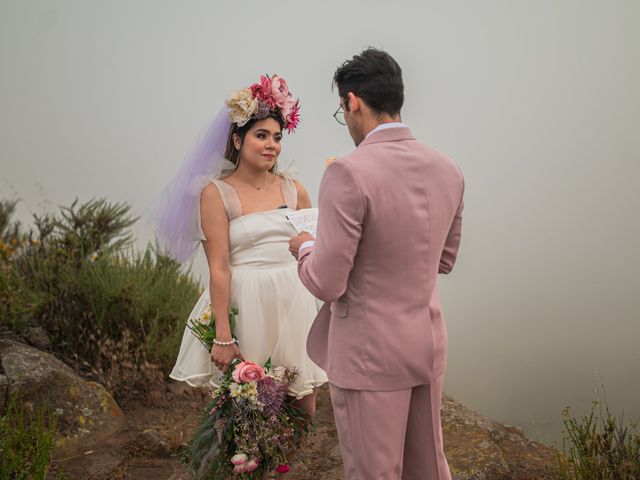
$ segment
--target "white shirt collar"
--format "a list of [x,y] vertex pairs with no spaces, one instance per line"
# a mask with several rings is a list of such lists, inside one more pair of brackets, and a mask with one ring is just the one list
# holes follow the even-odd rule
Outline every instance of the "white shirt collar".
[[384,123],[380,124],[370,132],[367,134],[365,138],[369,137],[369,136],[375,132],[391,128],[407,128],[407,125],[403,123],[399,122],[391,122],[387,123]]

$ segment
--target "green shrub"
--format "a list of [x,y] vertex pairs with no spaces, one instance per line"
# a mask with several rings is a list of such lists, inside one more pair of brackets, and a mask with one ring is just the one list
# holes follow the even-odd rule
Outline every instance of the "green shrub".
[[17,202],[16,200],[5,200],[0,202],[0,267],[15,255],[15,254],[26,241],[27,239],[20,222],[12,220]]
[[640,480],[640,433],[637,427],[637,423],[625,424],[622,414],[617,418],[611,414],[607,406],[603,406],[599,401],[594,401],[589,413],[579,418],[574,417],[567,407],[563,412],[565,431],[563,446],[564,455],[560,454],[558,458],[558,478],[565,480]]
[[0,263],[0,314],[7,327],[19,332],[27,325],[38,325],[44,328],[52,339],[53,349],[68,363],[104,384],[116,395],[137,394],[149,383],[157,381],[159,371],[166,374],[175,360],[184,328],[185,321],[201,290],[189,271],[184,271],[179,264],[148,246],[142,253],[133,249],[129,229],[136,220],[129,215],[129,207],[122,204],[111,204],[103,200],[93,200],[79,206],[76,202],[56,215],[35,216],[35,229],[27,233],[12,231],[23,239]]

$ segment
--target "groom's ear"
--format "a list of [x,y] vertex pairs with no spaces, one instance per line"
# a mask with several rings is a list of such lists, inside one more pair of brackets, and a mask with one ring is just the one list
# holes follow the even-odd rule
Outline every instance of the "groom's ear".
[[357,96],[352,92],[348,92],[346,106],[348,106],[348,109],[346,109],[349,113],[353,113],[358,111],[361,109],[361,105],[362,99]]

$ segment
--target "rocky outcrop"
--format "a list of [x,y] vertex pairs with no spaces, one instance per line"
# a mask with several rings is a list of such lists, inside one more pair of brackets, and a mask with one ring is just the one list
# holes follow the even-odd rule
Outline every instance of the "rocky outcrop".
[[99,384],[83,380],[69,367],[50,354],[11,339],[0,339],[0,396],[3,389],[3,381],[2,376],[6,377],[6,396],[17,395],[20,401],[28,408],[44,406],[57,416],[57,423],[60,436],[58,440],[62,453],[80,446],[85,447],[98,443],[122,428],[125,424],[124,414],[107,390]]
[[[180,383],[169,384],[168,395],[169,403],[155,402],[128,412],[128,420],[108,392],[100,385],[81,379],[68,367],[51,355],[12,339],[0,338],[0,414],[8,396],[17,392],[25,406],[46,405],[59,415],[60,445],[56,452],[59,466],[74,479],[108,479],[127,474],[130,478],[159,480],[185,478],[186,472],[177,457],[172,457],[192,435],[208,397],[207,390],[191,389]],[[557,450],[527,439],[520,429],[495,422],[460,404],[448,396],[443,396],[442,415],[445,451],[454,480],[552,480]],[[297,480],[344,480],[343,468],[327,385],[319,390],[315,433],[308,437],[294,465]],[[149,465],[155,466],[151,475]]]
[[445,451],[454,480],[510,480],[516,478],[520,480],[541,480],[554,478],[553,471],[556,460],[556,450],[526,438],[521,429],[499,423],[489,419],[466,407],[445,395],[443,398],[441,410]]
[[[170,383],[167,394],[168,404],[128,405],[128,427],[100,444],[69,460],[61,459],[58,464],[70,478],[81,480],[106,480],[114,478],[130,478],[138,480],[176,480],[190,478],[176,454],[193,433],[201,417],[202,409],[210,399],[207,389],[193,389],[181,383]],[[445,449],[454,480],[541,480],[553,478],[551,474],[555,463],[555,450],[527,439],[520,430],[490,420],[445,396],[442,408]],[[293,464],[292,480],[344,480],[342,460],[334,423],[328,389],[326,385],[319,390],[315,433],[309,435]]]
[[[557,450],[527,439],[519,429],[501,424],[486,418],[445,395],[442,404],[442,417],[445,451],[452,475],[453,480],[543,480],[552,478]],[[328,390],[326,386],[320,389],[316,422],[316,433],[308,439],[301,455],[301,462],[295,465],[299,480],[344,480],[342,461],[335,429]]]
[[49,337],[44,328],[37,326],[30,326],[23,332],[23,336],[28,343],[41,350],[45,350],[51,347],[51,341]]

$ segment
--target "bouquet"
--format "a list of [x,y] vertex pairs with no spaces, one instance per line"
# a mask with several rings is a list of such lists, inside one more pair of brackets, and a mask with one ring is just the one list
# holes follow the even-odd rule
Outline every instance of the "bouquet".
[[[211,351],[213,345],[213,341],[216,337],[215,313],[213,315],[211,304],[209,305],[200,316],[198,319],[189,319],[187,326],[191,331],[207,350],[207,351]],[[236,320],[239,310],[235,307],[229,306],[229,319],[232,336],[234,335]]]
[[[303,436],[310,431],[311,421],[309,416],[286,400],[288,385],[296,379],[298,372],[281,366],[274,366],[269,358],[264,367],[248,361],[234,361],[226,373],[220,378],[219,387],[212,392],[212,401],[206,406],[204,418],[191,441],[186,453],[186,460],[196,480],[221,479],[262,479],[265,473],[273,472],[284,473],[290,471],[289,460],[299,445]],[[210,319],[208,323],[196,321],[192,331],[203,343],[212,341],[215,336],[214,320]],[[230,317],[237,315],[237,309],[231,309]]]

